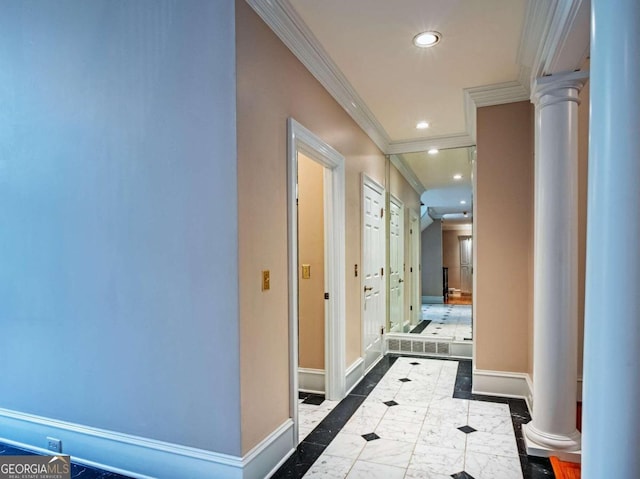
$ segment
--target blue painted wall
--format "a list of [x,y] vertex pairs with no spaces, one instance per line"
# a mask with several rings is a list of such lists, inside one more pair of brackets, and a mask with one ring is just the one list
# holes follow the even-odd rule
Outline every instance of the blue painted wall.
[[0,407],[57,419],[232,454],[240,454],[239,345],[238,334],[234,4],[232,0],[41,1],[0,1]]

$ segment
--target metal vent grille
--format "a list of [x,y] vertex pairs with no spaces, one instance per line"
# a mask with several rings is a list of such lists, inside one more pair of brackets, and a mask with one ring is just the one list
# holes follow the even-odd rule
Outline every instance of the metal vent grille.
[[436,351],[437,343],[433,342],[425,342],[424,345],[424,352],[427,353],[436,353]]
[[413,352],[420,352],[420,353],[424,352],[424,342],[420,341],[413,341]]
[[396,339],[389,339],[388,342],[388,349],[396,351],[399,350],[400,346],[400,341]]
[[449,343],[437,343],[437,352],[440,354],[449,354],[450,348],[450,347]]
[[411,352],[412,350],[411,345],[411,341],[409,340],[401,340],[401,343],[400,350],[404,352]]

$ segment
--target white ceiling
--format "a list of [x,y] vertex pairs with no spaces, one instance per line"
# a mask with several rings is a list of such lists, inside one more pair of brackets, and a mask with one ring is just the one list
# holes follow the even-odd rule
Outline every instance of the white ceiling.
[[[357,92],[387,133],[391,141],[411,140],[460,134],[466,130],[462,89],[517,80],[519,72],[517,57],[525,10],[525,0],[298,0],[289,1],[327,53]],[[442,42],[431,48],[416,48],[411,41],[415,35],[428,29],[442,33]],[[431,127],[421,131],[414,127],[419,120],[427,120]]]
[[[461,195],[471,199],[471,156],[465,147],[475,145],[475,114],[478,107],[528,100],[531,80],[552,73],[571,71],[584,63],[589,45],[589,0],[246,0],[320,82],[365,131],[384,153],[388,154],[425,203],[440,212],[463,211],[467,205],[460,206]],[[427,30],[435,30],[442,34],[442,41],[432,48],[418,49],[411,41],[416,34]],[[430,128],[418,131],[414,126],[421,120],[429,121]],[[431,157],[424,152],[433,147],[441,149],[438,155]],[[460,171],[464,176],[464,181],[455,181],[452,175]]]

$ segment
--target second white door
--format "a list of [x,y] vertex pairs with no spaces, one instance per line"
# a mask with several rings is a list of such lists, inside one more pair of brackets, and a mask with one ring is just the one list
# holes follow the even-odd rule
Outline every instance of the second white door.
[[384,210],[384,189],[374,181],[364,176],[363,183],[363,222],[362,267],[363,319],[362,337],[363,341],[363,354],[366,371],[382,356],[382,334],[381,329],[384,325],[385,319],[385,291],[383,278],[385,258],[385,230],[383,218]]
[[391,195],[389,218],[389,226],[390,230],[389,247],[390,258],[389,267],[389,326],[390,332],[404,332],[404,255],[404,208],[401,201]]

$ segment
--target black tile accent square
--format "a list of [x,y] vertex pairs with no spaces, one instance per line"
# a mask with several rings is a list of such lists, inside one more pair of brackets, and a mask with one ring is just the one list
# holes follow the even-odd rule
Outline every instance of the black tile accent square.
[[476,429],[467,425],[463,426],[458,428],[457,429],[466,434],[473,433],[471,432],[476,432]]
[[417,362],[411,362],[410,365],[415,365],[413,366],[418,365],[422,363]]
[[411,382],[411,379],[407,378],[402,378],[400,379],[399,380],[399,381],[404,382]]
[[465,471],[462,471],[451,475],[452,478],[457,479],[475,479],[470,474]]
[[380,438],[376,433],[372,432],[373,433],[370,433],[362,435],[362,436],[366,441],[370,441],[380,439]]
[[398,403],[392,400],[384,402],[384,404],[390,407],[393,406],[398,405]]
[[325,396],[324,395],[316,394],[310,394],[301,402],[304,404],[316,405],[316,406],[320,405],[324,402],[325,398]]

